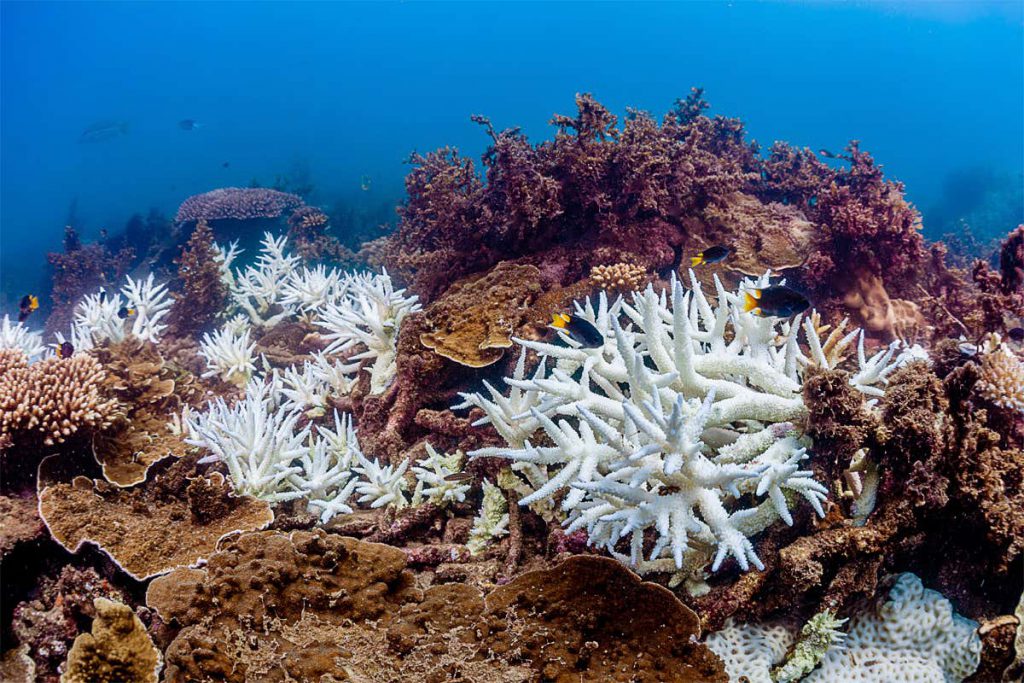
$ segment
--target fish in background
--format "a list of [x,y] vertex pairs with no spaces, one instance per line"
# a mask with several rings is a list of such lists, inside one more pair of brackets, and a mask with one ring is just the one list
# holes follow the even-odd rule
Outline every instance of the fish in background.
[[119,137],[123,135],[127,135],[129,128],[129,124],[124,121],[102,121],[91,124],[83,131],[79,138],[79,143],[88,143],[99,142]]
[[372,180],[370,176],[366,175],[361,177],[360,186],[361,190],[365,192],[370,190],[372,185]]
[[183,119],[178,122],[178,127],[186,131],[196,130],[204,125],[193,119]]
[[20,323],[25,321],[39,306],[39,300],[35,295],[29,294],[23,297],[19,303],[19,311],[18,322]]
[[719,245],[715,245],[701,252],[697,255],[691,258],[691,267],[696,267],[705,264],[719,263],[729,256],[730,252],[729,248]]

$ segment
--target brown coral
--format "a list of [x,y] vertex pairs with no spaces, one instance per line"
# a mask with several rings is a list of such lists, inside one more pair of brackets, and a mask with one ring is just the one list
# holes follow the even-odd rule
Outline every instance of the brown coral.
[[[85,477],[78,477],[70,484],[61,483],[48,486],[39,493],[39,511],[54,539],[74,553],[87,543],[96,545],[130,575],[141,580],[167,572],[176,567],[191,565],[212,554],[221,538],[234,532],[263,528],[273,520],[273,513],[266,502],[246,497],[234,497],[220,472],[211,474],[206,483],[214,491],[187,491],[191,482],[173,471],[158,475],[144,485],[127,489],[114,489],[102,482],[94,482]],[[211,506],[211,499],[219,502],[220,506]]]
[[172,295],[175,301],[168,313],[168,334],[175,336],[194,335],[202,331],[222,313],[228,300],[229,291],[221,276],[221,264],[218,262],[213,233],[206,220],[200,219],[177,261],[180,286]]
[[858,324],[869,333],[876,335],[884,340],[901,339],[914,339],[926,336],[923,331],[929,326],[916,303],[908,300],[891,299],[881,276],[860,269],[843,297],[843,304],[853,313]]
[[37,513],[35,500],[31,498],[0,496],[0,520],[4,520],[0,526],[0,560],[4,560],[17,545],[41,538],[46,531]]
[[443,297],[431,304],[425,312],[425,321],[431,330],[420,334],[420,343],[441,356],[470,367],[484,367],[497,361],[512,344],[511,336],[522,321],[525,309],[540,289],[537,283],[540,273],[536,267],[502,262],[485,276],[452,286]]
[[590,279],[593,284],[601,289],[625,293],[641,290],[647,278],[647,274],[644,268],[635,264],[623,262],[613,263],[614,264],[598,265],[592,268],[590,274]]
[[156,683],[162,664],[161,655],[138,617],[129,606],[98,597],[95,601],[96,616],[92,626],[92,632],[80,635],[75,641],[70,651],[61,683],[122,683],[129,681],[136,683]]
[[436,585],[425,591],[415,588],[401,550],[325,533],[297,531],[287,535],[271,532],[249,533],[226,543],[203,570],[177,570],[152,582],[146,600],[168,624],[183,627],[167,650],[168,683],[217,677],[227,680],[314,680],[343,671],[351,679],[390,681],[425,676],[425,680],[466,682],[552,680],[658,681],[725,681],[720,664],[710,652],[692,640],[699,634],[699,620],[665,589],[641,581],[620,564],[607,558],[577,557],[552,570],[525,574],[485,598],[477,588],[456,584]]
[[7,438],[16,444],[35,437],[46,445],[61,443],[81,431],[90,432],[108,425],[116,408],[116,401],[104,395],[103,386],[106,374],[98,361],[86,354],[79,353],[70,358],[49,358],[30,366],[11,359],[10,355],[3,364],[6,369],[0,375],[0,439]]

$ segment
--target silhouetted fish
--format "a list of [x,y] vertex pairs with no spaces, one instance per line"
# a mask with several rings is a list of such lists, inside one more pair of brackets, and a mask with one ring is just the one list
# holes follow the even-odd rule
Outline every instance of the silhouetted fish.
[[230,164],[230,162],[226,161],[222,163],[222,167],[225,168],[229,168]]
[[202,124],[192,119],[184,119],[178,122],[178,126],[183,130],[190,131],[202,127]]
[[96,142],[112,139],[128,133],[128,123],[123,121],[101,121],[91,125],[84,130],[79,139],[79,143]]
[[372,183],[372,179],[368,176],[364,175],[361,179],[360,187],[362,191],[370,191]]

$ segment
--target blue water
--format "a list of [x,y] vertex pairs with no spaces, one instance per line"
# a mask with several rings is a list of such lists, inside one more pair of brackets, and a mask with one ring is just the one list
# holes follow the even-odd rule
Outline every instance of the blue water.
[[[704,86],[713,112],[744,118],[751,135],[766,146],[775,140],[838,151],[850,138],[859,138],[893,176],[906,182],[911,200],[924,209],[945,205],[937,222],[978,202],[958,194],[972,180],[1018,190],[1007,211],[1020,215],[1020,174],[1024,161],[1024,2],[871,3],[485,4],[372,3],[366,4],[3,2],[0,6],[0,292],[9,297],[39,286],[46,250],[58,249],[71,204],[85,237],[120,230],[131,215],[155,207],[170,215],[186,196],[225,185],[272,184],[276,175],[304,169],[317,187],[312,203],[371,207],[399,202],[407,154],[451,144],[472,155],[481,153],[487,137],[467,119],[474,112],[489,115],[497,127],[519,125],[534,139],[552,134],[546,122],[554,112],[572,113],[574,93],[588,91],[619,114],[629,105],[662,114],[693,85]],[[125,120],[129,133],[106,141],[80,145],[81,131],[98,120]],[[189,117],[203,126],[186,132],[176,123]],[[362,176],[373,178],[369,192],[359,189]]]

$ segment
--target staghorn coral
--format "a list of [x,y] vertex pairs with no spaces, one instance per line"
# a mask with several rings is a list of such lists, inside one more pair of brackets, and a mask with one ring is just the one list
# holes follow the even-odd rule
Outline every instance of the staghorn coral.
[[19,322],[12,323],[8,315],[4,315],[3,319],[0,323],[0,351],[9,359],[15,357],[18,351],[29,360],[33,360],[42,355],[45,350],[42,339],[42,334],[30,331],[23,323]]
[[218,251],[214,242],[213,233],[206,220],[199,220],[176,262],[178,266],[179,289],[172,294],[174,302],[167,316],[167,322],[173,336],[195,335],[215,321],[223,313],[228,301],[228,289],[221,277],[221,267],[218,261]]
[[631,292],[642,288],[647,278],[647,273],[642,267],[629,263],[620,262],[607,265],[599,265],[592,268],[589,276],[592,283],[596,286],[607,291]]
[[173,470],[151,476],[147,482],[132,488],[116,489],[79,475],[72,482],[47,485],[39,491],[39,512],[52,537],[71,552],[79,552],[85,544],[93,544],[110,557],[123,571],[140,581],[168,572],[176,567],[193,565],[208,557],[215,549],[219,540],[232,533],[263,528],[274,519],[269,504],[249,497],[234,497],[222,474],[214,471],[205,481],[205,490],[201,492],[193,486],[196,480],[189,480]]
[[[507,446],[477,449],[470,456],[508,458],[529,485],[523,506],[553,498],[561,488],[571,487],[562,501],[568,533],[586,528],[591,541],[642,571],[673,571],[697,590],[706,564],[715,572],[730,555],[742,570],[764,567],[749,538],[779,519],[793,525],[790,506],[802,496],[822,518],[827,489],[800,468],[808,447],[793,423],[807,414],[799,393],[803,377],[799,361],[808,362],[797,342],[801,329],[807,332],[811,358],[824,366],[828,362],[814,328],[795,319],[780,330],[772,319],[759,319],[739,309],[737,295],[727,293],[717,279],[718,305],[712,308],[691,270],[692,291],[673,280],[671,301],[649,289],[633,295],[631,305],[620,299],[610,305],[603,293],[597,306],[577,304],[577,314],[593,323],[606,338],[602,347],[586,348],[563,335],[564,346],[517,339],[524,347],[558,362],[549,372],[543,362],[531,379],[524,379],[522,363],[507,384],[519,391],[507,397],[464,394],[462,407],[478,406],[487,415],[474,424],[492,424],[507,439]],[[863,394],[881,396],[886,376],[895,366],[892,347],[867,360],[861,340],[858,371],[848,383]],[[742,421],[750,427],[714,451],[709,448],[703,433]],[[644,547],[647,529],[657,534],[654,547]],[[545,445],[532,446],[533,434],[542,432]],[[629,535],[628,552],[619,549],[619,541]],[[753,503],[738,503],[751,493]]]
[[455,284],[424,311],[424,322],[431,330],[420,334],[420,343],[436,353],[459,364],[474,368],[485,367],[498,361],[512,345],[512,334],[521,324],[527,308],[540,289],[538,281],[540,274],[536,267],[502,262],[483,277]]
[[91,433],[108,425],[116,408],[116,401],[106,396],[103,390],[105,373],[101,365],[89,355],[77,354],[69,358],[49,358],[29,366],[10,359],[9,353],[0,378],[0,439],[8,439],[14,444],[25,445],[35,440],[45,445],[61,443],[80,432]]
[[157,683],[162,665],[162,657],[139,618],[129,606],[98,597],[95,601],[96,617],[93,622],[91,633],[80,635],[75,641],[69,653],[61,683],[121,683],[128,680],[137,683]]
[[229,187],[191,196],[181,203],[174,218],[177,223],[188,223],[201,221],[236,220],[240,221],[264,218],[277,218],[304,205],[303,200],[297,195],[265,188],[243,188]]

